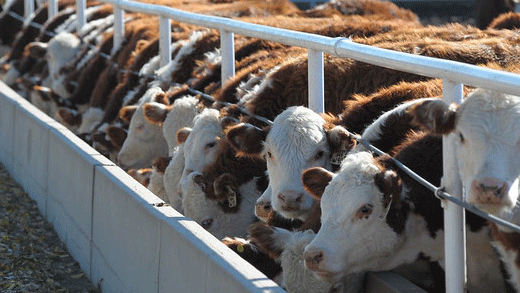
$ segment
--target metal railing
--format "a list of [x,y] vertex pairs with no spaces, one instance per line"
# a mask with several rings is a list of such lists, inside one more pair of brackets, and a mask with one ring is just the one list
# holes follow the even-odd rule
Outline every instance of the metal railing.
[[[309,108],[317,112],[324,112],[324,82],[323,53],[328,53],[340,57],[350,58],[370,64],[443,80],[443,100],[459,103],[463,100],[463,85],[479,87],[520,96],[520,75],[476,66],[458,62],[398,52],[355,43],[347,38],[335,38],[248,23],[226,18],[197,14],[163,6],[122,0],[99,0],[113,5],[115,18],[114,31],[114,48],[119,47],[124,38],[124,11],[140,12],[159,16],[160,40],[160,58],[162,67],[171,61],[171,19],[182,22],[220,30],[222,62],[222,83],[234,75],[234,34],[237,34],[282,43],[288,45],[303,47],[308,49],[308,70]],[[443,201],[445,230],[446,292],[464,292],[466,279],[465,254],[465,229],[464,208],[454,202],[463,202],[461,178],[452,178],[445,190],[457,200]],[[453,143],[450,139],[443,138],[443,158],[444,176],[456,174],[457,169]],[[86,0],[76,0],[78,23],[78,31],[86,22],[85,10]],[[49,16],[56,15],[56,0],[49,0]],[[30,0],[26,0],[26,17],[35,9]]]

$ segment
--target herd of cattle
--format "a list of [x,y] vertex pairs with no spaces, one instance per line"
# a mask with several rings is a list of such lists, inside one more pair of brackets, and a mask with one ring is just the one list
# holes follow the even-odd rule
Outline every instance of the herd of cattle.
[[[235,35],[236,75],[221,85],[218,31],[172,21],[172,62],[160,68],[158,18],[136,13],[125,12],[125,32],[123,45],[114,48],[112,6],[87,0],[87,24],[78,32],[74,0],[59,1],[59,13],[49,20],[45,2],[23,23],[12,15],[23,15],[24,0],[8,0],[0,13],[0,43],[11,51],[0,59],[0,78],[41,110],[55,118],[177,210],[191,218],[290,292],[363,292],[365,272],[397,269],[428,291],[444,291],[444,249],[443,212],[439,198],[394,165],[393,157],[435,185],[453,189],[457,178],[462,179],[466,201],[486,211],[520,224],[520,211],[517,205],[520,173],[520,97],[464,86],[465,100],[459,105],[449,105],[442,101],[442,81],[324,54],[326,115],[307,109],[307,54],[306,49]],[[303,12],[287,0],[168,0],[149,2],[195,12],[334,37],[349,37],[351,41],[397,51],[457,61],[515,73],[520,70],[520,32],[515,29],[520,15],[511,12],[500,16],[485,29],[453,23],[440,26],[423,26],[416,15],[389,2],[373,0],[335,0]],[[468,292],[520,292],[520,235],[467,212]],[[442,136],[454,136],[457,169],[442,180]],[[357,134],[391,156],[377,156],[358,143],[352,133]],[[416,278],[422,270],[432,275],[428,278]]]

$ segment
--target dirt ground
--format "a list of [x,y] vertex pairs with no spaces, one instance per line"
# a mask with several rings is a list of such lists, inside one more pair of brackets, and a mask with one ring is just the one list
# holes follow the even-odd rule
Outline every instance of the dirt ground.
[[40,213],[36,204],[10,176],[4,166],[0,164],[0,292],[8,293],[15,292],[81,292],[96,293],[101,291],[94,286],[78,264],[69,253],[65,245],[61,242],[53,228]]

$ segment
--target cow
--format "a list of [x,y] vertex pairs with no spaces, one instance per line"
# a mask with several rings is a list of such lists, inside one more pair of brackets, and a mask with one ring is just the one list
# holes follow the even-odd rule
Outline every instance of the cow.
[[[156,101],[164,98],[164,93],[160,88],[152,87],[145,94],[141,99],[139,104],[122,108],[120,116],[127,117],[131,116],[131,120],[129,124],[128,136],[124,142],[117,156],[117,164],[123,168],[141,168],[150,166],[153,160],[157,157],[161,157],[168,156],[168,146],[166,141],[163,136],[161,127],[155,125],[149,129],[146,129],[145,125],[149,124],[146,120],[143,113],[143,107],[145,103],[152,101]],[[148,151],[140,154],[137,150],[144,148]],[[158,141],[149,139],[153,137],[159,137],[163,139]]]
[[491,213],[516,206],[519,194],[518,187],[520,172],[520,159],[516,157],[518,143],[520,136],[516,130],[515,126],[520,120],[520,97],[483,89],[477,89],[467,96],[458,106],[449,104],[441,100],[424,102],[414,106],[408,110],[414,118],[414,122],[435,134],[449,136],[456,141],[455,156],[457,163],[456,173],[451,176],[461,178],[465,191],[465,201]]
[[[440,202],[431,191],[394,166],[390,158],[386,157],[375,158],[371,153],[364,151],[350,153],[343,161],[340,171],[336,174],[319,167],[306,170],[302,175],[302,181],[309,192],[320,199],[321,207],[321,227],[313,240],[306,246],[303,257],[307,268],[313,271],[318,278],[331,282],[336,282],[346,275],[359,272],[389,270],[406,263],[410,263],[420,258],[426,257],[431,261],[444,261],[444,238],[442,208]],[[499,260],[489,244],[489,230],[484,219],[466,212],[468,228],[468,292],[503,292],[505,288],[504,278],[501,273]],[[438,186],[442,175],[442,145],[441,138],[423,133],[413,133],[406,141],[392,151],[393,157],[433,184]]]

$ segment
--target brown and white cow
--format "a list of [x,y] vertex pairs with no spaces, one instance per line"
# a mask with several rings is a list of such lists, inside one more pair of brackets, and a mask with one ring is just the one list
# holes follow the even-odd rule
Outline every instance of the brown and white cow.
[[424,102],[416,105],[410,109],[410,113],[414,116],[415,122],[424,127],[433,133],[452,137],[457,141],[455,151],[457,163],[457,173],[452,175],[460,178],[465,188],[465,201],[485,210],[492,212],[514,207],[517,203],[519,195],[520,165],[520,158],[516,155],[520,149],[520,133],[516,127],[520,120],[520,97],[482,89],[477,89],[466,97],[460,105],[450,105],[441,100]]
[[[439,200],[430,191],[400,170],[394,167],[388,158],[375,159],[371,153],[362,151],[349,154],[343,162],[340,172],[335,174],[321,168],[309,169],[303,173],[302,179],[307,189],[320,199],[322,212],[321,221],[322,226],[314,239],[305,249],[304,256],[306,267],[312,270],[321,279],[334,282],[349,274],[359,272],[389,270],[406,263],[410,263],[421,257],[428,257],[430,261],[443,261],[444,238],[442,209]],[[499,260],[489,244],[489,231],[484,220],[467,212],[468,236],[468,292],[503,292],[505,288],[504,278],[501,274]],[[396,148],[394,157],[434,185],[439,185],[442,174],[442,144],[440,138],[419,133],[413,135],[402,145]]]

